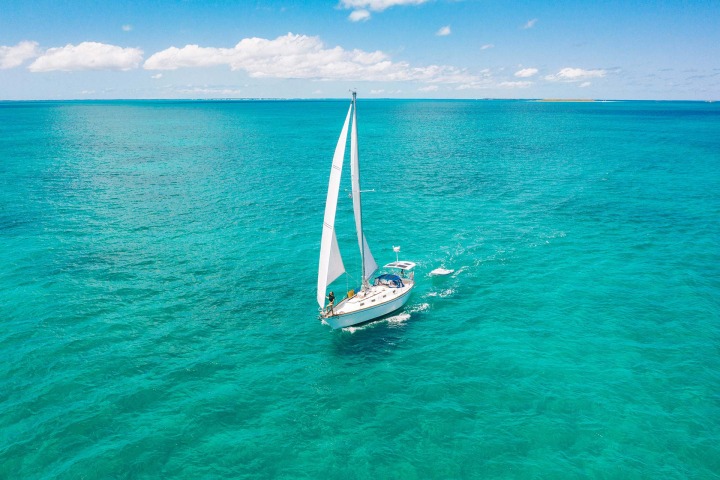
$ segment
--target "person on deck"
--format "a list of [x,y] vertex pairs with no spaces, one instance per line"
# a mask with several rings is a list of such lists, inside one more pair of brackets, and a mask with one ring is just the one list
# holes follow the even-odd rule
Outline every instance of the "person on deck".
[[330,291],[327,297],[328,301],[329,301],[328,306],[328,311],[332,314],[334,314],[333,310],[335,298],[334,293],[331,291]]

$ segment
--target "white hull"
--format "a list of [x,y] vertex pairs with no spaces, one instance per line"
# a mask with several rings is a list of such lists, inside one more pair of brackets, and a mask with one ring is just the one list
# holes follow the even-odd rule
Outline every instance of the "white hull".
[[333,310],[333,315],[327,314],[320,316],[334,329],[342,328],[370,321],[393,312],[404,306],[408,300],[414,284],[412,280],[404,279],[404,286],[400,288],[393,288],[385,286],[373,286],[369,289],[339,303]]

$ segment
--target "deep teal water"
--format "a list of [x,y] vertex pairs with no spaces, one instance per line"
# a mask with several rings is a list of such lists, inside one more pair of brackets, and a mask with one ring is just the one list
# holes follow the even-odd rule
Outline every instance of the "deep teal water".
[[[323,210],[331,157],[349,102],[0,102],[0,478],[649,478],[720,478],[720,108],[718,104],[665,102],[545,103],[514,101],[360,101],[359,107],[363,187],[377,192],[364,196],[365,231],[379,264],[393,260],[392,245],[402,244],[404,258],[416,261],[418,286],[404,312],[364,327],[334,332],[316,319],[315,286]],[[346,266],[358,265],[350,203],[343,195],[338,220]],[[456,270],[452,276],[431,279],[427,273],[440,266]]]

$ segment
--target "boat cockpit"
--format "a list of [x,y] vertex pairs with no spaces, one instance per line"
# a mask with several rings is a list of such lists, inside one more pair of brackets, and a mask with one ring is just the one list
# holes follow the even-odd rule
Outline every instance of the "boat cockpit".
[[391,288],[400,288],[404,287],[403,281],[399,276],[392,274],[384,274],[375,278],[374,285],[375,286],[385,285]]

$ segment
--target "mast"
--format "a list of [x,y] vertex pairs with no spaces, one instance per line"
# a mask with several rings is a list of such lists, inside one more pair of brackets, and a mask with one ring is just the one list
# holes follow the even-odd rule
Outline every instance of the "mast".
[[356,215],[357,221],[356,225],[358,237],[360,243],[360,247],[362,271],[362,284],[363,288],[367,287],[368,283],[366,279],[364,243],[364,235],[362,227],[362,208],[360,182],[359,155],[358,137],[357,130],[357,118],[356,91],[352,91],[352,95],[353,113],[351,145],[352,147],[351,156],[354,156],[354,161],[351,160],[351,165],[355,166],[356,181],[353,186],[357,185],[357,192],[353,192],[353,199],[357,194],[357,200]]
[[353,117],[351,135],[351,166],[352,188],[353,207],[359,246],[361,255],[362,275],[362,289],[369,288],[368,279],[378,268],[371,252],[363,231],[360,177],[359,156],[357,122],[356,91],[352,92],[353,98],[352,103]]
[[[353,148],[353,153],[355,156],[355,164],[358,169],[354,172],[357,176],[357,183],[358,189],[357,193],[358,199],[358,205],[357,214],[359,219],[357,224],[358,236],[360,239],[360,262],[362,265],[362,271],[363,287],[367,286],[367,280],[365,280],[365,249],[364,240],[365,240],[362,228],[362,198],[360,195],[360,150],[358,146],[357,133],[357,92],[353,89],[353,126],[352,135],[353,137],[350,142],[356,144]],[[355,142],[352,141],[354,138]]]

